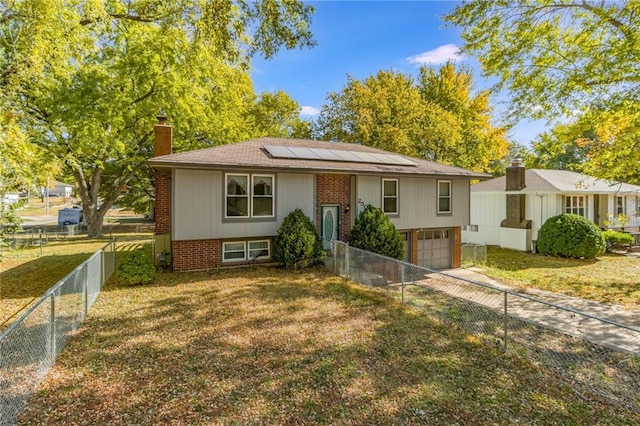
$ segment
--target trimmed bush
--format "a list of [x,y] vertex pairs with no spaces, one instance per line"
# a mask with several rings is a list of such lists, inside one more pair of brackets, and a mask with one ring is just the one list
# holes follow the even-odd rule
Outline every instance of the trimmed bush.
[[557,216],[550,218],[544,223],[539,232],[537,245],[538,249],[541,254],[570,258],[577,258],[592,259],[603,253],[606,249],[606,245],[600,229],[592,222],[581,216],[573,214],[562,214]]
[[633,245],[634,241],[634,237],[628,233],[620,232],[613,230],[607,230],[602,232],[602,235],[607,245],[628,246]]
[[118,275],[119,280],[128,285],[139,285],[152,283],[155,279],[156,275],[156,271],[150,258],[141,251],[134,251],[129,254],[119,266],[117,275]]
[[397,259],[402,259],[404,255],[404,244],[399,233],[387,215],[380,209],[371,205],[367,205],[357,218],[354,227],[351,232],[351,237],[350,244],[354,247]]
[[301,209],[295,209],[286,217],[278,230],[277,235],[274,240],[273,255],[273,259],[286,269],[296,269],[303,268],[322,260],[326,257],[321,240],[312,221],[307,217]]

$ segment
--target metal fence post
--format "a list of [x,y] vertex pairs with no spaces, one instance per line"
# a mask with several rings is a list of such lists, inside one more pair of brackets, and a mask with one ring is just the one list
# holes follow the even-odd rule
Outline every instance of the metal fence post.
[[508,311],[507,302],[508,294],[505,290],[504,293],[504,337],[503,335],[504,341],[504,351],[507,352],[508,346],[507,348],[508,322]]
[[50,346],[51,365],[52,367],[55,363],[57,349],[56,346],[56,331],[55,298],[55,292],[51,292],[51,302],[50,307],[51,305],[50,316]]
[[350,278],[351,276],[350,272],[349,257],[349,246],[347,245],[344,246],[345,258],[345,263],[344,261],[345,266],[345,270],[347,278]]
[[88,301],[89,297],[88,280],[88,268],[86,263],[82,269],[83,271],[83,282],[84,304],[84,312],[83,319],[88,313],[88,308],[89,310]]

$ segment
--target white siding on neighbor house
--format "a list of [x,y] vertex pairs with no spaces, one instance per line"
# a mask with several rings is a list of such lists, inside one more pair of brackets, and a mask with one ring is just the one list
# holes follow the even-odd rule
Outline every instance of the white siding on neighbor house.
[[504,194],[471,193],[470,197],[471,203],[470,217],[469,224],[473,226],[477,226],[477,231],[463,230],[462,235],[462,239],[463,243],[467,243],[496,245],[500,244],[501,221],[506,218],[506,198]]
[[[391,221],[397,229],[436,228],[443,228],[466,225],[469,220],[469,182],[465,179],[441,179],[452,181],[452,214],[437,215],[437,193],[436,189],[438,179],[428,178],[390,177],[398,179],[398,215],[390,215]],[[382,176],[357,176],[355,195],[358,207],[358,214],[368,203],[380,209],[382,201]]]
[[220,171],[186,170],[177,169],[173,173],[172,239],[177,240],[211,239],[216,238],[249,238],[275,235],[279,226],[286,215],[296,208],[301,208],[309,218],[314,218],[315,206],[314,176],[310,174],[277,173],[274,187],[276,218],[269,218],[264,220],[246,219],[232,220],[224,219],[224,173]]

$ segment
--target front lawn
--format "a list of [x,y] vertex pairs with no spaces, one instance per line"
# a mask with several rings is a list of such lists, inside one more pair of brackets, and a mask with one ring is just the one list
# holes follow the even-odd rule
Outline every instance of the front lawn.
[[538,255],[490,246],[488,250],[486,264],[478,265],[482,273],[518,288],[534,288],[556,292],[601,302],[619,304],[632,308],[640,308],[640,258],[607,253],[594,260],[568,259]]
[[267,268],[252,268],[213,273],[161,274],[154,286],[123,287],[114,280],[106,286],[85,321],[20,417],[19,424],[381,424],[639,424],[640,415],[573,391],[551,373],[481,344],[476,337],[449,328],[422,314],[404,309],[383,293],[359,287],[322,269],[295,274]]

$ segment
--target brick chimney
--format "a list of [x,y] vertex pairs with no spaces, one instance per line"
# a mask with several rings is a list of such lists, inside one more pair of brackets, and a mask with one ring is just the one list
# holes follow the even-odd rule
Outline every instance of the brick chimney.
[[166,124],[167,116],[163,114],[157,115],[158,123],[154,127],[154,132],[155,146],[154,155],[155,157],[159,156],[172,154],[172,126]]
[[510,194],[509,192],[521,191],[526,188],[525,175],[525,167],[521,164],[519,159],[514,159],[511,164],[506,170],[506,189],[507,193],[506,200],[506,218],[501,223],[501,227],[506,228],[531,229],[531,220],[526,220],[526,195],[521,193],[515,194]]
[[[155,205],[154,209],[155,227],[155,235],[171,234],[171,170],[165,169],[155,169]],[[166,115],[162,114],[157,117],[158,122],[154,127],[155,150],[154,152],[155,156],[167,155],[172,154],[172,127],[166,123],[167,119]]]

